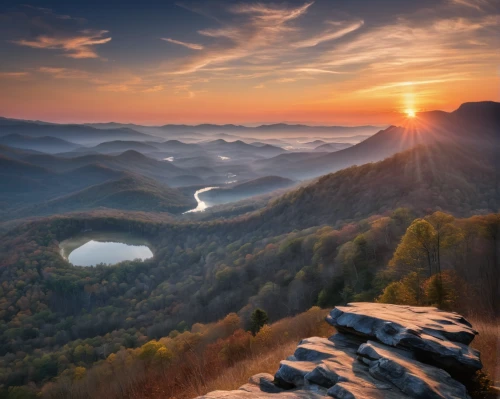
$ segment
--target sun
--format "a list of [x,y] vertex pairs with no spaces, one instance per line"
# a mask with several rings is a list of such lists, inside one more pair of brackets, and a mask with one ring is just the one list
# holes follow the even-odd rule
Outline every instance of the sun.
[[406,109],[405,112],[409,118],[413,118],[417,115],[416,114],[415,110],[411,109]]

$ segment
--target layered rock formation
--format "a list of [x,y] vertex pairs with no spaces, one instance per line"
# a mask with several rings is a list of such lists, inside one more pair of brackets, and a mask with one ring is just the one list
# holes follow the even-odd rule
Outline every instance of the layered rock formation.
[[300,342],[294,354],[282,362],[274,377],[268,374],[259,374],[252,377],[247,384],[234,391],[215,391],[199,398],[252,399],[306,399],[331,397],[339,399],[376,399],[380,398],[395,399],[405,398],[432,399],[465,399],[470,398],[462,382],[482,367],[478,352],[468,346],[477,333],[463,317],[455,313],[444,312],[432,307],[415,307],[368,303],[352,303],[332,310],[326,320],[337,329],[338,333],[328,339],[315,337],[305,339]]

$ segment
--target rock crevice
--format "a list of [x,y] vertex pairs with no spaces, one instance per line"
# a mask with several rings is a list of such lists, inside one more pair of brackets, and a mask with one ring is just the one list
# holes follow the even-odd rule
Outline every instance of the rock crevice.
[[259,374],[251,377],[248,383],[233,391],[215,391],[199,398],[297,399],[319,398],[356,399],[380,398],[395,399],[403,398],[430,399],[465,399],[470,398],[462,382],[482,367],[478,352],[469,346],[477,333],[463,317],[455,313],[445,312],[432,307],[415,307],[368,303],[354,303],[332,309],[326,321],[335,327],[338,333],[329,338],[310,337],[301,341],[292,356],[282,361],[274,377],[268,374]]

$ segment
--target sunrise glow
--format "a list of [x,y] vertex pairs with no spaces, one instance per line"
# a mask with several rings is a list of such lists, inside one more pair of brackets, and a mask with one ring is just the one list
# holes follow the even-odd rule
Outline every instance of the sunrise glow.
[[133,7],[118,8],[95,1],[54,3],[51,8],[20,4],[0,8],[0,51],[2,55],[0,76],[0,108],[1,116],[59,122],[106,122],[110,120],[146,124],[185,123],[270,123],[283,121],[320,124],[395,124],[404,109],[443,109],[450,112],[464,102],[499,98],[498,63],[498,38],[500,34],[500,13],[497,8],[484,6],[487,1],[473,7],[466,1],[441,1],[433,5],[432,12],[419,2],[397,2],[398,6],[379,14],[376,3],[368,0],[361,8],[351,2],[315,1],[198,2],[156,2],[153,14],[140,13]]
[[407,109],[405,112],[408,118],[414,118],[416,116],[416,112],[412,109]]

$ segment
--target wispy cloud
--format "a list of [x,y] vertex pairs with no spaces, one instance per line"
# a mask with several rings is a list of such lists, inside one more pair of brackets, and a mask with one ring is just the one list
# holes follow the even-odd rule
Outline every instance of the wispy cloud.
[[348,24],[348,25],[340,29],[334,31],[328,30],[319,35],[303,40],[293,44],[293,47],[299,48],[312,47],[316,46],[321,43],[333,40],[338,39],[348,34],[357,30],[363,26],[364,22],[365,21],[361,20],[356,22]]
[[30,74],[29,72],[22,71],[24,72],[0,72],[0,78],[12,79],[16,79],[25,78],[31,75]]
[[96,47],[110,42],[111,38],[107,30],[87,28],[87,20],[63,14],[58,14],[50,9],[23,5],[18,8],[0,15],[0,19],[9,22],[10,26],[15,26],[15,30],[4,32],[10,36],[4,40],[18,45],[32,48],[54,50],[61,52],[66,57],[79,59],[86,58],[99,58]]
[[62,37],[43,35],[38,36],[33,39],[24,39],[14,40],[13,42],[19,45],[33,48],[59,50],[65,53],[65,56],[78,59],[85,58],[99,58],[99,57],[94,48],[95,46],[107,43],[111,41],[111,37],[107,37],[108,31],[103,30],[99,31],[87,30],[83,30],[72,36]]
[[461,80],[467,80],[471,78],[460,74],[451,74],[444,77],[440,78],[424,80],[410,81],[398,82],[394,82],[383,85],[375,86],[368,88],[359,90],[359,93],[366,93],[381,90],[394,89],[401,88],[405,88],[424,85],[434,85],[440,83],[449,82],[453,82]]
[[453,3],[458,5],[467,7],[475,9],[479,11],[483,11],[483,8],[487,7],[490,5],[490,1],[486,0],[451,0],[451,3]]
[[73,69],[58,67],[40,67],[38,70],[39,72],[50,75],[55,78],[60,79],[86,79],[90,76],[88,72],[81,70]]
[[306,13],[313,3],[309,2],[297,7],[270,5],[260,3],[250,4],[235,4],[228,7],[225,11],[229,13],[230,19],[218,28],[198,30],[198,34],[215,39],[220,40],[209,47],[205,47],[200,55],[182,60],[175,69],[174,74],[185,74],[192,73],[211,65],[220,65],[250,57],[269,57],[271,50],[278,50],[281,44],[287,39],[285,35],[298,31],[291,23]]
[[341,74],[341,72],[324,69],[317,68],[303,67],[301,68],[295,68],[294,71],[297,72],[301,73],[318,74]]
[[185,42],[168,38],[163,38],[161,39],[167,42],[183,46],[192,50],[203,50],[204,47],[202,45],[193,43]]
[[150,87],[143,90],[141,91],[144,93],[149,93],[158,92],[164,90],[164,86],[162,85],[155,85],[157,86]]

